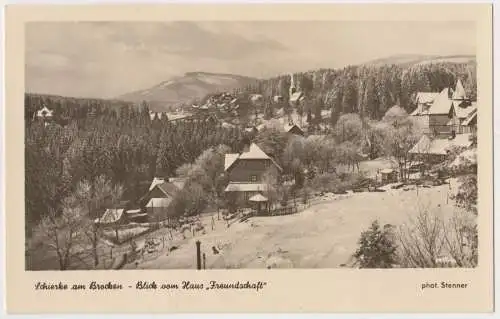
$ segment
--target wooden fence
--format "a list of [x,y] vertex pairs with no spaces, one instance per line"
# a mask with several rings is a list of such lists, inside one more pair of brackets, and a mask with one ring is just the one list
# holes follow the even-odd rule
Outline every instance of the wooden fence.
[[294,214],[298,212],[298,207],[296,206],[289,206],[285,207],[282,207],[271,210],[269,215],[272,216],[278,216]]

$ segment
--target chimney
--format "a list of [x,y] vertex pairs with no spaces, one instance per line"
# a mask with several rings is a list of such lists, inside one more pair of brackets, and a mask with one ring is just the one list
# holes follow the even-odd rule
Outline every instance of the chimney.
[[245,143],[243,148],[242,153],[248,152],[250,148],[250,144],[249,143]]

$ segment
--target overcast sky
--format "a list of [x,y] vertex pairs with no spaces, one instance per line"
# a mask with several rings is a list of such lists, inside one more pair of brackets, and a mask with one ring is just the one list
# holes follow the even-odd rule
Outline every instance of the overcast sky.
[[90,97],[111,97],[152,86],[171,77],[194,71],[220,72],[260,77],[267,77],[294,71],[305,71],[317,68],[335,68],[399,54],[435,54],[440,55],[475,54],[476,46],[475,24],[466,22],[256,22],[100,22],[96,23],[56,22],[40,22],[28,24],[26,30],[26,90],[31,92]]

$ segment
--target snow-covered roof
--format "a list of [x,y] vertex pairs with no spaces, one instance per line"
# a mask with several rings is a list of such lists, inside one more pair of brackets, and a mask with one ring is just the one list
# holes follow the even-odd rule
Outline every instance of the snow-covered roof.
[[128,210],[127,209],[126,214],[137,214],[141,212],[141,209],[130,209],[132,210]]
[[257,145],[258,144],[252,143],[249,148],[249,150],[240,154],[239,159],[267,159],[271,158]]
[[263,96],[260,94],[252,94],[251,97],[251,101],[254,102],[259,101],[263,99]]
[[396,171],[392,170],[394,169],[387,168],[386,169],[382,169],[380,172],[383,174],[390,174]]
[[124,208],[111,208],[106,210],[102,217],[99,219],[99,223],[104,224],[108,224],[116,222],[120,220],[124,212]]
[[425,135],[420,139],[410,151],[409,153],[414,154],[427,154],[446,155],[448,150],[455,146],[456,147],[468,147],[472,145],[472,141],[470,139],[471,134],[457,134],[455,138],[451,140],[447,138],[437,138],[433,139]]
[[465,90],[460,79],[458,79],[455,89],[453,93],[452,98],[454,100],[464,100],[466,99],[466,95]]
[[227,153],[229,154],[225,154],[225,158],[224,169],[226,170],[236,161],[239,156],[239,154],[235,153]]
[[292,102],[295,102],[302,99],[303,97],[303,93],[301,92],[297,92],[293,93],[290,97],[290,101]]
[[434,100],[439,94],[439,92],[418,92],[416,96],[416,102],[421,104],[425,104],[432,103]]
[[240,154],[226,154],[225,161],[225,170],[227,170],[238,160],[245,160],[266,159],[270,160],[281,172],[282,169],[276,162],[272,157],[268,156],[265,152],[260,149],[258,145],[254,143],[252,143],[247,151]]
[[149,112],[151,120],[154,120],[155,118],[156,117],[161,120],[162,116],[168,112],[160,111],[151,111]]
[[477,109],[475,110],[471,113],[470,113],[468,117],[463,120],[462,125],[466,125],[466,126],[470,124],[472,120],[473,121],[476,117],[477,119]]
[[152,182],[149,188],[150,191],[157,185],[161,184],[165,182],[165,179],[163,178],[158,177],[154,177]]
[[448,114],[453,104],[452,105],[452,100],[449,99],[449,88],[444,88],[435,99],[428,111],[429,114]]
[[457,106],[455,107],[455,111],[458,118],[462,119],[466,118],[472,113],[477,110],[477,109],[476,105],[470,105],[466,107]]
[[151,208],[157,208],[155,207],[161,208],[168,207],[170,204],[172,200],[172,198],[151,198],[146,205],[146,207]]
[[260,183],[231,183],[233,182],[229,183],[225,190],[225,192],[241,192],[260,191],[265,191],[266,189],[266,184]]
[[45,105],[43,108],[38,111],[37,112],[37,116],[40,117],[52,117],[53,115],[53,110],[48,109]]

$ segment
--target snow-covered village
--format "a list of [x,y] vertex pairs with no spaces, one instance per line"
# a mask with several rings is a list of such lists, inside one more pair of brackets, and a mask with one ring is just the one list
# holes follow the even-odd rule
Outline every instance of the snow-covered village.
[[[127,93],[97,96],[102,87],[92,84],[95,92],[63,83],[51,91],[46,81],[36,81],[35,72],[25,95],[25,179],[26,270],[313,268],[408,268],[475,267],[477,263],[477,108],[488,107],[477,103],[476,56],[462,52],[425,53],[365,57],[369,50],[347,48],[360,58],[332,68],[330,60],[318,55],[316,63],[284,58],[263,77],[249,71],[265,65],[261,63],[227,72],[240,62],[220,53],[221,65],[230,60],[230,66],[207,72],[186,70],[144,90],[131,90]],[[67,42],[76,41],[71,34],[103,27],[85,23],[65,29],[60,38]],[[59,31],[47,26],[26,31],[28,39]],[[465,35],[453,28],[441,32],[461,45]],[[242,56],[242,64],[251,64],[252,57]],[[275,47],[260,41],[252,46]],[[43,49],[33,45],[32,55]],[[65,44],[61,54],[74,47]]]

